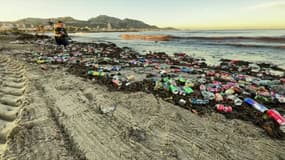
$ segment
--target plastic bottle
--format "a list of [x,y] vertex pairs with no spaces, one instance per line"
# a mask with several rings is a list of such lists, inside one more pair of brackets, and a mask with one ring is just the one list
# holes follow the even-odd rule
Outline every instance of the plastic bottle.
[[187,81],[182,77],[180,76],[178,79],[178,81],[183,83]]
[[236,98],[234,101],[234,103],[236,106],[240,106],[244,103],[243,102],[240,98]]
[[223,101],[223,97],[220,93],[216,93],[215,96],[215,101],[218,102]]
[[276,121],[280,126],[284,126],[285,124],[285,118],[277,111],[273,109],[271,109],[267,111],[267,115]]
[[164,78],[163,79],[164,82],[169,82],[171,80],[167,77],[166,77]]
[[270,86],[275,85],[280,85],[281,84],[281,80],[272,80],[269,85],[272,85]]
[[105,76],[105,73],[103,72],[97,72],[96,74],[96,72],[92,75],[96,76],[101,77]]
[[209,104],[209,100],[197,99],[190,99],[191,104],[202,105],[204,105]]
[[207,71],[207,76],[215,76],[215,71]]
[[133,75],[129,75],[131,76],[127,76],[127,80],[130,81],[134,80],[135,78],[135,76]]
[[178,94],[182,96],[186,96],[186,94],[184,90],[182,88],[178,87],[177,86]]
[[101,77],[105,75],[105,73],[103,72],[92,71],[88,71],[88,74],[96,77]]
[[258,103],[252,99],[250,98],[245,98],[244,101],[248,104],[255,108],[256,109],[261,112],[264,112],[268,110],[268,108],[264,106],[263,105]]
[[182,71],[180,70],[182,69],[173,69],[173,72],[177,73]]
[[185,86],[183,88],[186,94],[190,94],[193,93],[193,89],[189,87]]
[[200,84],[205,84],[207,82],[205,78],[199,78],[198,81]]
[[193,82],[190,80],[186,80],[185,85],[185,86],[190,87],[194,87],[195,86]]
[[145,58],[139,58],[139,61],[143,63],[147,61],[146,60]]
[[88,71],[88,75],[93,75],[93,72],[95,71]]
[[254,78],[250,76],[247,76],[245,79],[246,82],[252,82]]
[[216,109],[220,112],[228,113],[232,112],[232,107],[230,106],[225,106],[222,104],[216,104]]
[[234,95],[229,95],[228,94],[227,99],[233,101],[235,106],[241,106],[243,102],[241,99]]
[[227,95],[226,99],[227,98],[229,100],[230,100],[234,101],[237,97],[234,95]]
[[183,106],[187,103],[184,99],[180,99],[178,102],[179,105]]
[[236,93],[242,93],[243,91],[244,90],[239,87],[233,87],[233,89],[235,92]]
[[134,83],[132,82],[127,82],[126,81],[125,86],[129,86]]
[[219,81],[213,81],[212,84],[220,86],[221,85],[223,84]]
[[259,90],[259,88],[256,94],[266,97],[270,97],[271,95],[269,91],[267,90]]
[[38,65],[39,64],[42,64],[46,63],[46,60],[39,59],[40,60],[37,60]]
[[170,85],[169,88],[171,92],[171,93],[175,94],[179,94],[177,93],[179,92],[176,86],[172,85]]
[[122,86],[122,82],[118,79],[113,79],[112,81],[115,86],[115,87],[120,88]]
[[200,91],[205,91],[206,90],[206,86],[204,85],[200,85]]
[[51,57],[47,57],[47,61],[46,59],[47,63],[53,63],[54,61],[55,60]]
[[221,74],[219,73],[215,73],[215,77],[218,78],[222,77],[221,76]]
[[206,91],[201,91],[201,93],[204,98],[204,99],[213,100],[215,99],[215,97],[214,93]]
[[247,76],[245,75],[239,74],[235,76],[235,79],[239,81],[245,80]]
[[212,84],[208,85],[207,90],[214,93],[219,92],[223,91],[222,90],[222,89],[219,85],[215,85]]
[[269,99],[264,96],[258,95],[257,95],[253,98],[256,100],[260,100],[264,102],[269,102]]
[[182,67],[181,70],[181,72],[188,73],[190,73],[194,70],[186,67]]
[[259,72],[261,68],[257,65],[255,64],[249,64],[250,69],[251,67],[251,72],[255,72],[255,73]]
[[37,57],[41,55],[41,53],[34,52],[35,53],[32,53],[33,58],[34,57]]
[[243,70],[242,66],[241,68],[240,66],[238,69],[238,72],[242,72]]
[[231,89],[227,89],[225,92],[225,94],[230,95],[234,94],[235,92],[233,88],[229,88]]
[[113,66],[112,69],[112,71],[120,71],[121,69],[121,67],[119,66]]
[[275,98],[277,99],[279,103],[285,103],[285,97],[283,95],[275,94]]

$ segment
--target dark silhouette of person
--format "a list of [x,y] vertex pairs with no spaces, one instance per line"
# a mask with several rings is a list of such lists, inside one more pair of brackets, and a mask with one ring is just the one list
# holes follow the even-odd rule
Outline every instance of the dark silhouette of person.
[[68,36],[67,32],[65,28],[65,24],[61,21],[58,21],[54,26],[55,40],[58,46],[59,45],[63,45],[66,49],[66,47],[68,44]]

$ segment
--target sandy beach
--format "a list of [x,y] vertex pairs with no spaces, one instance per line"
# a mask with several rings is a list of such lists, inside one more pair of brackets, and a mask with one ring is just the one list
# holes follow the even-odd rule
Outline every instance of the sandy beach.
[[[19,35],[2,35],[0,37],[0,112],[1,126],[0,130],[1,146],[1,159],[37,159],[41,160],[60,159],[86,159],[90,160],[127,159],[136,159],[141,160],[152,159],[183,160],[200,159],[211,160],[218,159],[222,160],[267,159],[273,159],[280,160],[285,159],[283,134],[277,135],[273,134],[280,133],[269,127],[273,135],[269,135],[267,130],[250,121],[243,120],[239,117],[229,118],[229,116],[218,113],[211,110],[211,114],[199,114],[200,109],[190,108],[186,109],[168,101],[163,97],[148,93],[144,90],[140,91],[128,91],[112,90],[97,79],[83,77],[85,74],[67,65],[56,64],[52,65],[44,64],[39,64],[29,61],[31,57],[26,56],[36,53],[43,52],[43,45],[31,43],[10,43],[19,40]],[[22,38],[17,42],[22,42]],[[128,70],[127,74],[132,72]]]

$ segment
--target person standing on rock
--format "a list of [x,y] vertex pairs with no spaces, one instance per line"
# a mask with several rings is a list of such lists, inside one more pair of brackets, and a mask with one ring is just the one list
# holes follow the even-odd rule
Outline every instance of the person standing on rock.
[[67,32],[65,28],[65,24],[61,21],[58,21],[54,26],[55,40],[58,46],[59,45],[63,45],[66,49],[66,47],[68,44],[68,36]]

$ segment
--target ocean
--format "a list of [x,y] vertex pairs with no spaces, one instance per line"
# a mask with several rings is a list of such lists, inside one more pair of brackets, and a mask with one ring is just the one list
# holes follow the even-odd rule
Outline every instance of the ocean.
[[[221,58],[252,61],[255,62],[267,62],[275,64],[285,68],[285,30],[207,30],[209,31],[201,30],[191,31],[164,31],[132,32],[118,32],[96,33],[77,33],[71,35],[72,39],[81,42],[94,42],[107,41],[112,42],[121,47],[130,47],[143,54],[149,51],[162,52],[166,52],[167,54],[171,54],[181,52],[200,58],[202,57],[206,59],[207,63],[212,64],[216,64]],[[158,42],[138,40],[122,40],[120,36],[122,34],[137,34],[160,35],[169,35],[173,37],[170,41],[162,41]]]

